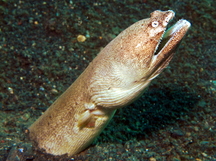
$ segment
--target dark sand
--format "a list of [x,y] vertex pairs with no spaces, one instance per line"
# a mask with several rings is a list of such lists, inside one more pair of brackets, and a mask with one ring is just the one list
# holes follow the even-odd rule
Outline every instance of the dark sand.
[[[14,156],[19,161],[27,160],[32,161],[54,160],[115,161],[216,161],[216,156],[216,71],[216,3],[212,0],[201,0],[165,1],[159,2],[144,0],[126,0],[110,1],[101,0],[96,2],[64,0],[60,1],[1,0],[0,5],[0,56],[1,60],[0,69],[0,160],[5,160]],[[25,133],[28,126],[32,124],[69,85],[74,81],[104,46],[129,25],[141,19],[149,17],[150,13],[157,9],[164,10],[173,9],[176,13],[173,23],[182,18],[189,20],[193,26],[185,37],[169,66],[160,76],[155,79],[141,98],[129,106],[119,110],[108,126],[94,143],[83,152],[69,159],[62,157],[56,157],[32,151],[31,145],[28,141]],[[81,34],[87,37],[86,42],[78,42],[76,37]]]

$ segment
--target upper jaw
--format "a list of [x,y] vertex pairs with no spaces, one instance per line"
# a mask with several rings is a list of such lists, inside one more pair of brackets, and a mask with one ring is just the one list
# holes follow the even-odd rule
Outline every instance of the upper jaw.
[[163,23],[163,26],[166,27],[171,20],[175,17],[175,12],[171,10],[166,11],[167,13],[167,15]]

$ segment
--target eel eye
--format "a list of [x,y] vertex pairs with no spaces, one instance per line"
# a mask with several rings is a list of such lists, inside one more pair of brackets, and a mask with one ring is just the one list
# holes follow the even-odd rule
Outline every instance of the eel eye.
[[152,25],[153,28],[156,28],[159,24],[159,22],[157,21],[153,21],[151,25]]

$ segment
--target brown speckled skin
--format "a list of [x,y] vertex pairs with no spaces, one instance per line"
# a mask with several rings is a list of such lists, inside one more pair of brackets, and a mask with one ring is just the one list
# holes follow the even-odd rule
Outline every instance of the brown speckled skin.
[[[114,114],[117,108],[120,108],[130,103],[140,95],[141,95],[146,87],[154,77],[160,73],[163,68],[167,66],[172,56],[166,56],[167,52],[164,52],[165,55],[160,56],[160,60],[152,61],[156,48],[166,28],[167,24],[174,15],[173,11],[164,11],[166,12],[156,11],[151,14],[151,18],[142,20],[132,25],[121,33],[103,49],[71,86],[59,97],[37,121],[29,127],[31,139],[37,142],[39,148],[44,149],[48,153],[56,155],[68,154],[70,156],[78,153],[90,145],[96,136],[98,136],[105,127]],[[78,119],[82,120],[81,115],[87,110],[91,115],[91,117],[86,116],[85,118],[91,118],[90,121],[85,124],[81,127],[78,126]],[[151,22],[158,22],[158,26],[154,28]]]
[[60,97],[56,100],[38,120],[31,125],[29,129],[30,131],[30,138],[37,142],[39,147],[45,149],[47,153],[50,153],[55,155],[59,155],[67,153],[70,155],[76,154],[88,146],[99,133],[99,131],[103,130],[105,126],[112,117],[115,111],[116,110],[110,110],[104,118],[104,119],[99,122],[94,128],[84,128],[77,132],[74,128],[75,124],[78,120],[74,114],[80,114],[85,111],[84,102],[90,102],[90,97],[89,92],[87,89],[88,81],[84,81],[89,77],[83,73]]

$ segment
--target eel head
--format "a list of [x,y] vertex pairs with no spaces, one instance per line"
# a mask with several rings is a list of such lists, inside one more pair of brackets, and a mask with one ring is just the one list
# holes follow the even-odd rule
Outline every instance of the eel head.
[[[165,67],[169,64],[178,45],[189,28],[191,23],[186,20],[182,19],[168,29],[166,27],[175,14],[172,10],[164,11],[157,10],[152,12],[150,18],[144,19],[135,23],[123,31],[105,47],[93,61],[89,68],[94,75],[95,76],[90,78],[91,83],[90,88],[92,101],[98,106],[114,109],[122,107],[129,104],[139,97],[144,91],[144,90],[151,81],[153,79],[160,74]],[[99,68],[95,68],[96,65]]]

